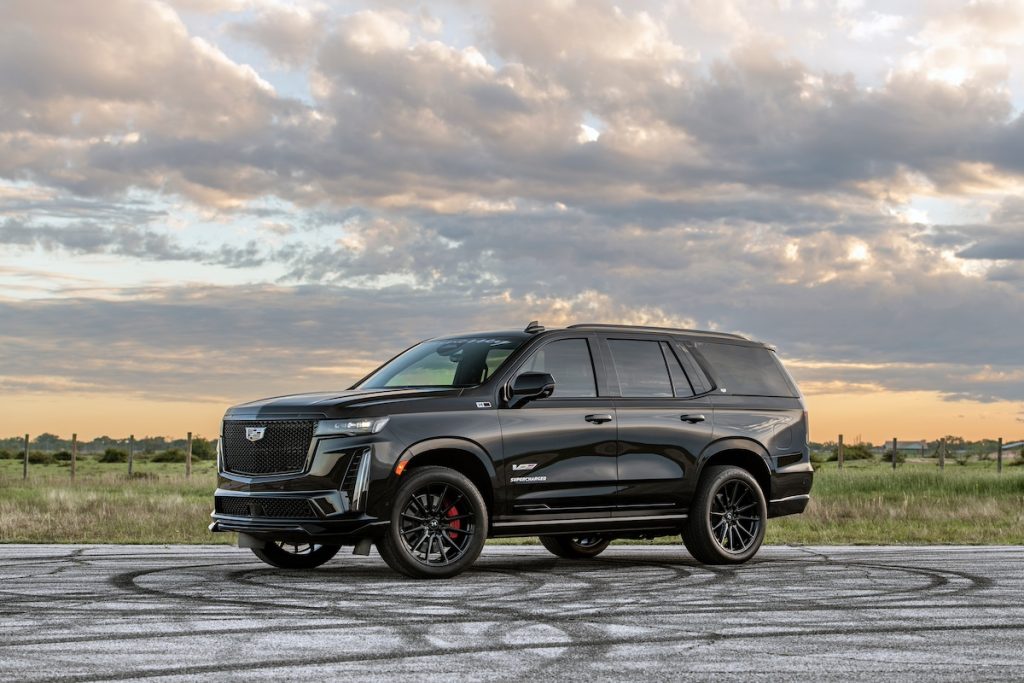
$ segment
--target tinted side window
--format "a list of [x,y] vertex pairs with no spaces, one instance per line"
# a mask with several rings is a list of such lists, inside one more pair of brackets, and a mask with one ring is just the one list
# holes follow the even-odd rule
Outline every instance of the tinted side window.
[[730,394],[791,397],[795,394],[777,362],[772,351],[764,348],[709,342],[702,342],[695,345],[710,365],[720,388],[725,390]]
[[658,341],[626,340],[608,340],[608,343],[619,385],[620,395],[624,397],[673,397],[672,387],[664,357]]
[[566,339],[549,343],[540,348],[522,367],[519,372],[545,372],[551,374],[556,383],[553,397],[597,397],[595,375],[588,344],[585,339]]
[[675,397],[689,397],[695,394],[688,379],[676,355],[670,345],[666,342],[660,342],[661,346],[669,371],[672,382]]

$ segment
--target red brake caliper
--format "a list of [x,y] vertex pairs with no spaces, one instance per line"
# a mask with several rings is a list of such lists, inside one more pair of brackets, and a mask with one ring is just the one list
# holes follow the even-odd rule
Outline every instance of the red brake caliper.
[[[449,519],[458,516],[459,512],[455,506],[452,506],[447,510],[446,515]],[[461,530],[461,524],[462,520],[450,520],[449,525],[455,530]],[[448,535],[453,541],[457,539],[457,534],[452,531],[450,531]]]

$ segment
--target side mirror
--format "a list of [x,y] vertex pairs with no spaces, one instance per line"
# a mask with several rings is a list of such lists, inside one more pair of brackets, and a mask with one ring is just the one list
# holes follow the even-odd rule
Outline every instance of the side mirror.
[[555,389],[555,380],[550,374],[539,372],[525,372],[516,377],[511,388],[510,407],[517,408],[532,400],[543,398],[551,396]]

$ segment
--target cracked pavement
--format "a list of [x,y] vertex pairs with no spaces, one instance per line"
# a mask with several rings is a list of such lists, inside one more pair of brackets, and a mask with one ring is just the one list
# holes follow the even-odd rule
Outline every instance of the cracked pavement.
[[959,681],[1024,679],[1024,547],[765,547],[749,564],[732,567],[699,566],[681,546],[613,546],[594,561],[556,559],[539,546],[488,546],[472,570],[448,581],[414,581],[391,572],[375,552],[365,557],[342,554],[321,568],[307,571],[278,570],[262,564],[247,550],[221,546],[112,546],[0,545],[0,679],[88,681],[142,679],[193,680],[197,677],[250,681],[255,676],[291,680],[331,677],[433,679],[443,675],[482,680],[547,679],[766,679]]

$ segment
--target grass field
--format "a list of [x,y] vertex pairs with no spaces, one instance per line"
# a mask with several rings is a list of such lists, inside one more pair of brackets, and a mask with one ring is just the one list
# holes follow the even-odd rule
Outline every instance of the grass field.
[[231,534],[211,534],[207,529],[215,484],[215,464],[211,461],[194,461],[192,478],[184,478],[184,464],[135,461],[134,466],[135,479],[128,480],[126,464],[106,464],[83,458],[77,464],[75,482],[70,482],[67,464],[30,465],[30,479],[26,482],[21,479],[21,463],[13,460],[0,461],[0,542],[112,543],[232,543]]
[[987,462],[948,466],[942,472],[932,463],[908,463],[893,471],[890,465],[856,463],[838,471],[834,462],[817,466],[811,502],[803,515],[774,519],[769,522],[766,543],[815,544],[1024,544],[1024,466],[1005,467],[1002,474],[996,474],[994,463]]
[[[997,475],[993,463],[975,463],[965,466],[949,465],[941,472],[933,464],[907,463],[894,472],[887,465],[856,463],[839,472],[833,462],[817,466],[811,504],[805,514],[769,521],[766,543],[783,544],[1024,544],[1024,466],[1010,466]],[[213,461],[194,462],[192,479],[184,479],[184,464],[136,461],[136,478],[127,480],[125,464],[102,464],[87,458],[79,461],[76,482],[70,482],[67,464],[31,465],[29,482],[22,482],[20,461],[0,460],[0,542],[135,543],[233,543],[233,535],[207,532],[215,479]],[[678,542],[670,538],[658,542]]]

